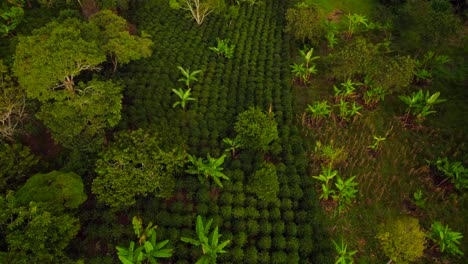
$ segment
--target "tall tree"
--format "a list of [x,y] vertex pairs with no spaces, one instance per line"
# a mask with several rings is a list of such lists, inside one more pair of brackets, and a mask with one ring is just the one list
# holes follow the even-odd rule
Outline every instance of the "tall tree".
[[198,25],[200,25],[204,22],[205,18],[213,12],[223,8],[225,4],[223,0],[169,0],[170,6],[175,9],[180,9],[184,10],[189,11],[191,15]]
[[120,113],[123,87],[110,81],[101,81],[93,80],[87,83],[79,83],[75,88],[76,92],[67,99],[48,103],[43,105],[40,112],[37,115],[50,130],[53,138],[62,145],[71,149],[77,149],[85,151],[93,151],[98,148],[103,142],[104,129],[113,127],[117,125],[121,117]]
[[0,196],[0,226],[2,227],[0,236],[8,246],[8,251],[6,254],[7,263],[60,263],[65,255],[64,250],[79,231],[79,223],[77,219],[67,214],[54,214],[48,210],[50,204],[44,203],[38,203],[34,201],[29,202],[27,206],[22,206],[16,202],[13,191],[4,196]]
[[137,60],[142,58],[149,57],[152,53],[150,47],[153,43],[150,38],[131,35],[128,29],[127,21],[123,18],[115,14],[109,10],[104,10],[91,16],[89,22],[93,25],[97,26],[99,30],[99,38],[96,39],[101,49],[111,58],[115,71],[119,63],[122,64],[126,64],[133,60]]
[[25,37],[20,37],[17,45],[13,70],[18,79],[19,83],[23,86],[27,93],[28,97],[42,101],[55,100],[62,100],[70,97],[76,92],[74,78],[79,75],[82,71],[89,70],[98,70],[100,64],[106,60],[106,56],[94,40],[97,36],[96,30],[89,24],[74,18],[70,18],[60,23],[55,21],[48,24],[42,28],[35,30],[31,36]]
[[121,208],[130,206],[134,204],[138,196],[146,196],[152,192],[161,197],[170,197],[174,190],[176,174],[182,170],[184,164],[185,156],[184,152],[176,148],[164,146],[164,141],[155,135],[144,131],[140,130],[129,132],[122,132],[116,135],[115,141],[110,144],[111,145],[100,153],[100,158],[96,164],[96,172],[98,175],[94,180],[92,186],[92,192],[97,195],[98,200],[114,208]]

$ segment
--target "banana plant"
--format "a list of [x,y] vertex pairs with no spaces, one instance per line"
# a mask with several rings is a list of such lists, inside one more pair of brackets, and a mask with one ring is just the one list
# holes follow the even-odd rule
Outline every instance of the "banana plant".
[[337,188],[336,193],[332,195],[333,200],[338,202],[338,213],[341,214],[341,213],[347,206],[351,205],[352,200],[350,199],[355,198],[355,194],[358,192],[355,188],[358,184],[357,182],[353,182],[356,176],[354,176],[346,180],[344,180],[339,176],[337,176],[337,183],[336,181],[335,185]]
[[188,89],[190,89],[190,83],[194,81],[198,81],[197,77],[195,77],[203,72],[201,70],[197,70],[192,72],[191,73],[189,69],[184,69],[183,67],[179,66],[176,67],[179,69],[183,76],[183,78],[181,78],[177,81],[184,82]]
[[222,188],[223,186],[220,180],[220,178],[227,180],[230,179],[222,172],[224,168],[220,166],[224,163],[225,156],[227,155],[223,155],[218,158],[214,158],[207,154],[207,160],[203,160],[202,158],[198,158],[189,154],[188,153],[188,157],[191,164],[186,171],[187,173],[192,174],[198,175],[198,179],[199,179],[201,183],[204,183],[206,178],[212,178],[215,183]]
[[188,101],[193,101],[197,100],[191,97],[190,98],[191,93],[191,89],[186,89],[188,90],[184,91],[180,88],[178,90],[174,89],[171,90],[179,97],[180,101],[178,101],[173,104],[173,108],[174,108],[179,105],[180,105],[184,112]]
[[463,238],[463,235],[459,232],[452,231],[446,224],[445,228],[440,222],[436,221],[431,225],[431,232],[429,237],[435,244],[439,246],[440,252],[444,252],[446,251],[452,255],[465,255],[458,247],[460,243],[459,240]]
[[322,190],[323,192],[320,197],[321,199],[328,200],[330,195],[332,195],[336,192],[331,188],[331,181],[338,175],[338,171],[332,169],[332,164],[330,164],[326,167],[322,164],[321,163],[322,172],[317,176],[312,176],[313,178],[323,182],[322,186]]
[[318,124],[321,118],[325,118],[330,116],[331,112],[330,106],[327,101],[317,101],[312,105],[307,104],[306,112],[310,112],[313,121],[317,124]]
[[380,142],[384,141],[385,140],[387,139],[384,137],[382,137],[374,135],[373,137],[374,139],[374,143],[372,145],[368,146],[368,148],[373,150],[377,152],[378,151],[380,150]]
[[142,221],[139,217],[135,216],[132,220],[134,231],[137,236],[138,240],[138,247],[135,248],[135,242],[131,241],[128,248],[117,246],[116,247],[119,260],[124,264],[139,264],[146,263],[157,264],[157,258],[168,258],[172,256],[172,249],[165,248],[169,241],[170,240],[165,240],[161,242],[156,242],[157,237],[156,232],[157,226],[153,226],[151,222],[144,229]]
[[230,243],[230,239],[222,242],[219,240],[222,235],[218,233],[218,225],[210,234],[210,229],[213,219],[209,220],[205,226],[203,222],[202,217],[198,215],[197,217],[196,226],[197,239],[189,238],[185,237],[181,237],[181,241],[197,246],[201,246],[203,255],[195,264],[211,264],[216,263],[217,255],[222,254],[228,252],[224,248]]
[[345,99],[354,98],[356,95],[355,91],[356,89],[355,85],[362,85],[362,83],[353,83],[352,80],[349,79],[345,82],[340,84],[342,88],[338,88],[338,87],[334,85],[333,87],[335,94],[334,94],[336,102],[337,101],[340,99]]
[[341,162],[347,159],[347,154],[345,151],[344,147],[337,147],[333,146],[333,142],[332,140],[330,144],[323,144],[319,141],[317,141],[315,146],[314,149],[314,155],[316,155],[320,161],[330,164],[330,166],[332,166],[337,162]]
[[335,249],[338,254],[338,258],[335,264],[352,264],[354,263],[353,254],[354,256],[357,252],[357,250],[352,251],[348,251],[347,246],[344,242],[342,237],[341,242],[341,244],[336,243],[335,239],[334,241],[333,239],[332,241],[335,247]]
[[292,70],[291,71],[294,75],[296,77],[300,80],[305,84],[306,84],[308,80],[307,75],[307,69],[303,63],[299,64],[295,63],[294,64],[290,66]]
[[407,121],[410,116],[414,116],[418,122],[422,122],[427,116],[437,112],[433,109],[435,104],[437,104],[447,101],[444,99],[439,99],[440,93],[441,92],[437,92],[431,95],[428,90],[425,94],[421,89],[417,92],[413,92],[410,96],[404,96],[406,95],[399,96],[400,100],[404,102],[407,106],[406,112],[406,116],[405,120]]
[[351,38],[353,34],[357,31],[359,26],[362,25],[363,25],[367,28],[366,29],[368,28],[368,24],[367,21],[368,21],[367,17],[362,15],[356,14],[349,14],[345,16],[348,18],[348,29],[347,34],[349,38]]
[[229,59],[233,57],[234,55],[234,50],[236,45],[229,45],[229,39],[222,40],[222,39],[217,38],[217,46],[215,47],[209,47],[209,49],[217,53],[218,56],[223,56]]
[[387,95],[387,91],[381,86],[376,86],[378,87],[373,87],[369,89],[365,92],[363,97],[364,101],[365,104],[369,107],[375,107],[380,101],[384,101],[385,96]]
[[304,48],[304,49],[298,51],[304,60],[306,64],[306,68],[308,68],[312,66],[311,63],[316,60],[320,58],[320,56],[313,56],[314,50],[314,48],[307,49],[309,48],[305,47]]
[[340,99],[338,116],[344,121],[349,122],[353,121],[357,117],[355,116],[361,115],[359,111],[360,109],[361,111],[362,107],[357,105],[354,101],[350,103],[342,99]]
[[428,80],[432,79],[432,72],[435,68],[447,63],[450,61],[449,57],[446,55],[437,55],[432,51],[428,51],[424,56],[422,59],[416,59],[414,60],[416,68],[415,74],[416,80],[417,81],[421,81]]
[[461,191],[464,189],[468,189],[468,169],[465,168],[462,163],[458,161],[454,162],[450,162],[447,157],[442,158],[438,158],[435,164],[438,170],[444,174],[454,185],[457,190]]
[[327,46],[328,48],[333,49],[338,42],[338,40],[336,36],[339,33],[337,24],[334,22],[326,21],[325,24],[326,29],[327,33],[326,32]]
[[413,194],[413,200],[415,205],[423,209],[426,207],[425,200],[425,198],[423,196],[422,190],[420,189],[414,193]]
[[239,137],[235,137],[234,139],[229,138],[225,138],[224,137],[223,142],[229,147],[224,150],[227,152],[231,152],[232,157],[234,158],[236,155],[236,150],[240,148],[241,147],[241,143]]

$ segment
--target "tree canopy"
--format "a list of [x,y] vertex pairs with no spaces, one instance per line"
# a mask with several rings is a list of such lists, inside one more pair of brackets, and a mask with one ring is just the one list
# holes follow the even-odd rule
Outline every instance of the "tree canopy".
[[274,118],[274,114],[270,112],[271,113],[266,114],[260,108],[252,107],[238,115],[237,121],[234,128],[241,143],[242,147],[258,151],[267,151],[271,142],[278,138],[277,123]]
[[163,143],[163,139],[152,133],[141,130],[122,132],[116,135],[115,140],[105,149],[100,153],[100,157],[96,164],[96,172],[98,175],[94,180],[92,186],[93,193],[97,195],[98,200],[112,207],[127,207],[135,204],[137,196],[146,196],[151,193],[161,197],[170,197],[173,192],[175,184],[175,177],[183,168],[185,157],[184,152],[177,148],[165,147]]

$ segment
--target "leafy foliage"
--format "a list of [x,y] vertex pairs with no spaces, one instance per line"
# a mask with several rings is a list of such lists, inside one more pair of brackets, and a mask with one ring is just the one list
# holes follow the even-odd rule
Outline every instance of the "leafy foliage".
[[30,152],[32,151],[27,147],[20,144],[4,144],[0,146],[0,193],[4,193],[7,189],[14,190],[18,185],[24,181],[39,163],[39,158]]
[[186,173],[199,175],[200,182],[204,183],[204,179],[211,178],[218,186],[223,187],[222,182],[221,184],[220,178],[227,180],[230,179],[221,171],[225,168],[221,167],[224,162],[226,155],[223,155],[218,158],[214,158],[207,154],[207,160],[203,160],[202,158],[197,158],[189,154],[188,155],[189,160],[192,165],[186,170]]
[[249,183],[248,185],[249,191],[253,192],[260,199],[265,201],[272,202],[276,200],[278,196],[278,193],[280,189],[280,185],[278,179],[276,168],[273,163],[268,163],[264,162],[261,166],[259,170],[258,170],[248,179]]
[[195,77],[203,72],[201,70],[197,70],[192,72],[190,72],[190,69],[184,69],[183,67],[179,66],[176,67],[179,69],[183,76],[183,78],[181,78],[177,81],[184,82],[188,89],[190,89],[190,83],[194,81],[198,81],[197,77]]
[[190,11],[191,17],[196,21],[199,26],[204,22],[205,18],[213,12],[219,10],[223,6],[221,1],[217,0],[169,0],[169,5],[170,3],[171,8],[178,9],[187,10],[185,11]]
[[384,252],[390,259],[396,263],[409,263],[414,261],[423,255],[424,247],[425,249],[425,234],[420,228],[418,220],[410,217],[403,218],[391,221],[384,225],[379,226],[379,230],[376,237],[379,239],[381,246]]
[[164,248],[170,240],[165,240],[160,242],[156,242],[157,235],[156,230],[157,226],[153,226],[151,222],[144,229],[142,221],[138,216],[134,216],[132,220],[134,231],[138,239],[138,246],[139,247],[135,248],[135,242],[131,241],[128,249],[124,247],[116,246],[118,256],[120,261],[124,264],[157,263],[157,258],[168,258],[172,256],[172,249]]
[[239,114],[238,118],[234,128],[241,143],[243,148],[247,148],[258,151],[268,151],[270,143],[278,138],[277,123],[274,118],[274,114],[270,112],[271,113],[266,114],[258,108],[251,107],[247,110]]
[[165,147],[162,140],[156,135],[140,130],[122,132],[116,135],[115,140],[105,149],[100,154],[100,158],[96,163],[96,172],[98,175],[93,182],[92,189],[93,193],[97,195],[98,200],[112,207],[127,207],[133,205],[137,196],[145,196],[151,193],[156,193],[157,196],[168,197],[172,195],[175,183],[175,176],[183,168],[185,156],[184,152],[176,148]]
[[333,239],[332,241],[335,247],[335,249],[338,254],[338,258],[335,264],[350,264],[354,263],[353,254],[354,256],[357,252],[357,250],[352,251],[348,251],[347,246],[344,242],[344,241],[342,238],[340,244],[336,243]]
[[22,21],[24,17],[24,9],[23,11],[24,0],[10,0],[8,1],[4,1],[0,6],[0,37],[6,36],[10,34]]
[[229,45],[229,39],[221,39],[217,38],[217,46],[215,47],[209,47],[209,49],[215,52],[216,52],[217,55],[227,57],[225,58],[231,59],[234,55],[234,50],[236,45],[232,44],[233,45]]
[[457,247],[460,243],[459,240],[463,238],[463,235],[459,232],[452,231],[448,226],[449,225],[443,226],[440,222],[436,221],[431,225],[430,239],[439,246],[440,250],[442,253],[446,251],[453,255],[459,254],[457,255],[464,255],[462,251]]
[[191,89],[187,89],[186,92],[179,88],[178,90],[174,89],[171,90],[180,98],[180,101],[178,101],[173,104],[173,108],[174,108],[179,105],[180,105],[183,110],[185,110],[187,102],[197,100],[194,98],[190,97],[191,93],[190,94]]
[[381,150],[380,149],[381,147],[380,142],[384,141],[387,139],[384,137],[382,137],[374,135],[373,137],[374,139],[374,143],[369,146],[369,149],[371,149],[375,151]]
[[328,101],[317,101],[312,105],[308,104],[306,110],[307,113],[308,111],[311,115],[311,117],[315,124],[319,124],[322,118],[326,118],[329,117],[332,112],[328,103]]
[[456,189],[462,191],[468,188],[468,169],[465,168],[461,162],[457,161],[453,162],[449,161],[447,157],[442,158],[438,158],[436,162],[434,163],[437,169],[450,179],[451,182],[455,185]]
[[337,201],[338,203],[338,213],[340,214],[346,207],[350,206],[352,202],[351,199],[355,197],[358,190],[354,188],[359,184],[357,182],[353,182],[356,176],[353,176],[345,180],[343,180],[338,174],[337,179],[337,180],[335,184],[336,188],[336,190],[332,196],[333,200]]
[[9,192],[6,196],[0,196],[0,224],[5,227],[5,238],[8,245],[8,258],[11,263],[51,263],[59,261],[64,255],[64,250],[79,230],[79,224],[77,219],[67,214],[56,215],[48,211],[49,204],[31,202],[26,206],[20,206],[15,199],[13,192]]
[[230,239],[222,242],[219,240],[222,235],[218,233],[218,225],[210,234],[210,230],[213,219],[210,219],[205,226],[202,219],[199,215],[197,216],[196,227],[197,239],[195,239],[184,237],[181,238],[182,241],[197,246],[201,246],[203,255],[196,263],[199,264],[205,264],[216,263],[217,255],[225,253],[227,252],[223,249],[230,243]]
[[332,163],[329,163],[329,165],[325,167],[322,163],[321,166],[322,172],[317,176],[312,176],[313,178],[318,180],[322,182],[322,193],[319,198],[323,199],[328,200],[331,195],[335,194],[335,191],[333,190],[331,182],[332,182],[334,178],[338,175],[338,171],[332,169]]
[[72,172],[53,171],[45,174],[36,174],[29,178],[25,184],[17,191],[15,195],[17,203],[24,206],[28,205],[32,201],[49,204],[48,210],[56,210],[61,211],[65,209],[77,209],[87,198],[87,197],[84,191],[84,186],[81,177]]
[[120,120],[121,116],[120,111],[122,107],[121,100],[123,87],[110,81],[103,81],[93,80],[87,83],[80,83],[75,89],[76,92],[67,99],[61,101],[51,102],[43,105],[40,112],[37,115],[50,130],[53,138],[59,143],[67,148],[93,151],[103,144],[104,130],[116,126]]
[[151,39],[146,36],[139,37],[129,33],[126,20],[109,10],[104,10],[91,16],[89,20],[90,24],[95,25],[99,30],[99,36],[97,40],[101,49],[109,56],[110,56],[114,65],[114,70],[117,68],[118,64],[126,64],[133,60],[149,57],[152,54],[151,47],[153,43]]
[[325,32],[325,28],[322,22],[325,18],[324,12],[318,6],[314,5],[305,5],[287,9],[286,15],[286,19],[287,23],[285,31],[287,32],[291,32],[295,39],[303,42],[310,41],[313,45],[318,44],[320,37]]
[[14,141],[14,135],[18,132],[18,128],[27,115],[26,110],[26,95],[24,90],[13,80],[8,67],[4,65],[2,60],[0,60],[0,136],[10,141]]
[[413,92],[410,97],[405,95],[399,96],[400,100],[404,102],[407,106],[407,119],[411,115],[417,118],[419,122],[423,121],[427,116],[437,112],[433,108],[435,104],[443,103],[446,99],[439,99],[440,92],[437,92],[431,95],[427,90],[425,94],[421,89],[417,92]]

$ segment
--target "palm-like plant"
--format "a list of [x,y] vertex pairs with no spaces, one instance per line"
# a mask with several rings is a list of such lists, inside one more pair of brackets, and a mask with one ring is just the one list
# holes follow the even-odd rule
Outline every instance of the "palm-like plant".
[[190,97],[191,93],[191,89],[186,89],[188,90],[184,91],[180,88],[178,90],[174,89],[171,90],[179,97],[180,101],[178,101],[173,104],[173,108],[174,108],[179,105],[181,106],[184,112],[188,101],[194,101],[197,99]]
[[224,137],[223,142],[229,147],[224,150],[227,152],[231,152],[232,157],[235,157],[236,153],[236,150],[240,148],[241,147],[241,143],[239,137],[235,137],[234,139],[229,138],[225,138]]
[[374,107],[378,102],[383,101],[386,95],[387,95],[387,91],[381,86],[377,86],[379,87],[373,87],[371,88],[365,92],[363,97],[364,101],[365,104],[370,107]]
[[362,107],[357,105],[354,101],[350,103],[342,99],[340,99],[338,116],[343,120],[347,122],[354,121],[355,117],[359,115],[360,115],[359,109],[360,110],[362,109]]
[[348,32],[347,30],[348,37],[352,37],[352,36],[356,31],[357,30],[359,25],[364,25],[367,29],[368,27],[367,20],[366,16],[361,15],[357,14],[350,14],[346,16],[348,19]]
[[205,179],[212,178],[213,180],[218,186],[223,187],[222,182],[221,184],[220,177],[226,180],[230,180],[223,172],[222,174],[223,167],[220,166],[224,163],[225,156],[227,155],[223,155],[218,158],[212,158],[209,153],[207,156],[207,160],[203,160],[202,158],[198,158],[189,154],[188,155],[189,160],[192,165],[185,171],[190,174],[194,174],[198,175],[200,182],[204,183]]
[[337,188],[337,190],[333,196],[331,197],[336,201],[338,201],[338,211],[340,215],[341,213],[345,207],[351,204],[351,198],[355,198],[355,194],[358,192],[355,188],[358,184],[357,182],[353,182],[356,176],[354,176],[346,180],[344,180],[339,176],[337,177],[337,181],[335,184]]
[[428,90],[425,94],[422,90],[420,90],[411,94],[411,96],[399,96],[400,100],[404,102],[407,106],[406,115],[406,121],[409,117],[411,115],[417,118],[417,121],[421,122],[429,115],[437,112],[433,108],[435,104],[439,104],[447,100],[443,99],[439,99],[440,93],[441,92],[437,92],[431,95]]
[[229,39],[222,40],[218,38],[217,39],[217,46],[215,47],[209,47],[209,49],[217,53],[218,56],[223,56],[229,59],[233,57],[235,45],[229,45]]
[[335,100],[338,101],[339,99],[343,99],[354,98],[356,95],[355,91],[356,89],[355,85],[360,85],[363,83],[353,83],[352,80],[349,79],[345,82],[340,84],[342,88],[341,89],[335,86],[336,85],[333,86],[335,94]]
[[332,164],[329,164],[326,168],[322,163],[321,165],[322,171],[320,175],[316,176],[313,176],[313,178],[323,182],[322,186],[322,190],[323,192],[320,197],[322,199],[328,200],[329,196],[335,193],[334,192],[333,190],[332,190],[330,182],[338,175],[338,171],[332,169]]
[[289,67],[293,68],[292,69],[292,73],[294,73],[296,77],[300,79],[304,84],[308,83],[312,74],[316,74],[317,72],[316,65],[312,62],[317,59],[321,57],[313,55],[314,51],[314,47],[309,49],[305,47],[303,48],[305,49],[299,50],[300,56],[301,54],[303,61],[304,59],[304,63],[298,64],[295,63]]
[[380,148],[380,142],[384,141],[385,140],[387,139],[384,137],[382,137],[374,135],[373,137],[374,139],[374,143],[368,147],[370,148],[368,149],[371,149],[375,151],[378,151]]
[[343,237],[341,240],[341,244],[336,243],[333,239],[332,241],[335,247],[335,249],[338,254],[338,258],[335,264],[350,264],[354,263],[353,254],[354,256],[357,252],[357,250],[352,251],[348,251],[347,249],[347,245],[345,243],[344,245]]
[[312,105],[307,105],[306,112],[307,112],[311,113],[312,119],[317,123],[319,122],[321,118],[325,118],[329,116],[330,116],[331,112],[330,106],[327,101],[317,101]]
[[219,239],[222,235],[218,233],[218,225],[210,234],[210,228],[213,220],[211,218],[205,226],[201,217],[202,216],[197,216],[196,227],[197,239],[188,238],[186,237],[181,237],[181,241],[197,246],[201,246],[203,255],[195,264],[211,264],[216,263],[216,259],[218,254],[227,253],[224,249],[230,242],[230,240],[220,242]]
[[458,241],[464,237],[460,232],[455,232],[450,229],[447,224],[445,227],[439,222],[437,221],[431,225],[431,230],[430,239],[439,246],[441,253],[446,251],[453,255],[459,254],[457,255],[465,255],[458,247],[461,241]]
[[183,78],[180,78],[178,81],[184,82],[188,89],[189,88],[190,90],[190,83],[193,81],[198,81],[197,77],[196,76],[203,72],[201,70],[197,70],[192,72],[191,73],[189,69],[184,69],[183,67],[179,66],[176,67],[179,69],[183,76]]
[[168,258],[172,256],[172,249],[164,248],[169,241],[165,240],[161,242],[156,242],[156,227],[158,226],[153,226],[151,222],[145,227],[147,228],[143,228],[142,220],[138,217],[134,216],[132,220],[134,231],[137,236],[139,246],[135,248],[135,244],[132,240],[128,248],[118,246],[116,247],[119,260],[124,264],[136,264],[147,263],[156,264],[158,258]]
[[453,162],[449,161],[447,157],[442,158],[438,158],[435,164],[438,170],[444,174],[455,186],[456,189],[461,191],[468,188],[468,169],[465,168],[461,162],[457,161]]
[[329,164],[332,166],[337,162],[341,162],[347,159],[347,154],[345,151],[344,147],[337,147],[333,146],[333,142],[332,140],[330,144],[325,145],[323,144],[319,141],[317,141],[314,149],[314,153],[318,158],[316,159]]

